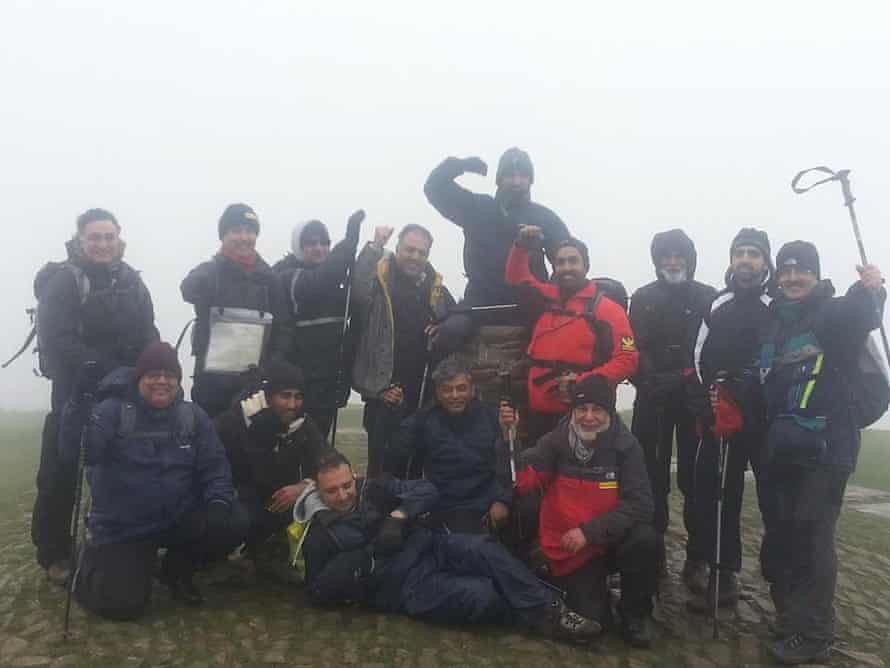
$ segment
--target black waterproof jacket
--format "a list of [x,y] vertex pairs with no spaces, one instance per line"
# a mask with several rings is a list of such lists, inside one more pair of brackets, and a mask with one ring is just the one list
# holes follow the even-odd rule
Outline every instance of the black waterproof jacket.
[[82,365],[88,361],[98,362],[101,372],[94,375],[98,378],[120,366],[133,366],[144,348],[160,337],[155,325],[152,299],[138,272],[121,260],[109,266],[91,264],[79,251],[78,241],[72,240],[66,244],[67,262],[61,266],[48,265],[36,275],[34,288],[38,301],[38,338],[42,363],[47,374],[53,380],[52,401],[54,409],[61,409],[71,392],[73,384]]
[[[545,246],[550,247],[570,236],[565,225],[553,211],[539,204],[527,201],[505,211],[491,195],[472,193],[453,181],[463,173],[461,161],[450,156],[433,170],[425,183],[424,190],[428,200],[440,214],[463,229],[465,239],[463,253],[464,268],[468,279],[464,297],[469,306],[517,303],[516,288],[507,285],[504,279],[507,258],[520,225],[532,225],[541,227],[545,237]],[[541,282],[548,279],[543,253],[538,252],[530,256],[531,271]]]
[[693,280],[675,286],[660,278],[640,288],[633,294],[629,311],[629,318],[639,355],[638,374],[632,379],[637,387],[639,400],[651,400],[664,401],[682,390],[685,370],[693,368],[693,352],[696,339],[703,318],[707,313],[716,293],[715,288]]
[[253,271],[247,272],[220,253],[209,260],[192,269],[181,284],[183,300],[194,305],[196,320],[192,334],[192,354],[196,357],[192,398],[213,417],[227,409],[233,399],[249,380],[238,376],[204,373],[203,369],[210,333],[210,307],[244,308],[271,313],[274,319],[261,363],[275,357],[287,359],[292,335],[289,312],[279,278],[260,257]]
[[311,417],[306,416],[292,431],[288,431],[282,426],[281,430],[262,429],[263,422],[253,422],[249,428],[246,424],[240,404],[236,402],[231,409],[220,415],[214,420],[214,426],[225,448],[232,470],[233,481],[240,500],[248,504],[255,502],[266,504],[277,490],[285,486],[295,484],[315,473],[316,464],[329,447]]
[[[821,280],[810,296],[795,306],[780,297],[772,302],[770,313],[774,320],[763,342],[773,345],[775,356],[799,356],[803,345],[815,345],[825,354],[818,375],[798,378],[795,371],[806,362],[782,364],[775,363],[767,370],[768,360],[762,358],[767,415],[771,423],[781,414],[791,414],[804,418],[823,417],[827,419],[827,451],[823,463],[851,472],[855,469],[860,443],[860,432],[853,414],[851,388],[856,376],[852,371],[857,364],[868,333],[880,324],[874,295],[857,281],[843,297],[834,297],[834,288],[829,280]],[[792,407],[788,405],[793,383],[814,380],[805,408]]]

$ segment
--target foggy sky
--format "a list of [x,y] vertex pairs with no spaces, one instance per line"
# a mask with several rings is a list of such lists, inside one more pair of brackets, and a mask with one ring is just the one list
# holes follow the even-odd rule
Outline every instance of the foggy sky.
[[[631,291],[654,278],[648,247],[654,232],[682,226],[697,243],[698,279],[721,286],[731,238],[742,225],[767,229],[775,252],[784,241],[806,238],[820,247],[823,272],[842,290],[855,279],[856,250],[838,185],[825,186],[804,196],[793,195],[788,182],[798,170],[818,164],[850,169],[870,258],[890,268],[890,238],[886,231],[890,103],[885,70],[890,57],[883,3],[773,2],[571,3],[245,2],[53,2],[6,0],[0,6],[0,204],[5,242],[0,357],[10,356],[28,331],[23,309],[33,304],[32,275],[48,259],[61,259],[77,215],[89,207],[108,207],[121,221],[129,263],[138,268],[152,293],[162,338],[173,341],[192,311],[180,298],[179,283],[191,267],[210,257],[218,248],[217,221],[226,204],[242,200],[255,208],[261,221],[260,252],[271,264],[285,253],[293,223],[320,217],[338,240],[353,209],[367,209],[362,239],[372,237],[374,224],[424,223],[435,235],[431,258],[455,294],[462,293],[461,233],[428,205],[421,188],[430,170],[447,155],[483,157],[491,166],[488,179],[468,174],[460,182],[476,191],[492,192],[497,157],[515,144],[530,152],[536,169],[532,198],[550,207],[591,247],[592,273],[620,278]],[[28,355],[0,374],[0,408],[40,408],[48,403],[49,383],[30,372],[36,361]]]

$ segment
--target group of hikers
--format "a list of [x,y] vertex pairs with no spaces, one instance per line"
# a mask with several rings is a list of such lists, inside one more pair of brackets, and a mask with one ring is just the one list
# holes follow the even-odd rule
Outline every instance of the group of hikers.
[[[471,192],[455,181],[466,172],[486,176],[485,161],[450,157],[432,170],[423,189],[433,208],[464,231],[465,295],[457,303],[430,262],[433,234],[420,224],[405,224],[389,252],[393,228],[381,226],[359,251],[363,210],[349,217],[345,238],[334,246],[326,226],[316,219],[295,226],[288,255],[272,267],[255,251],[260,219],[247,204],[228,205],[218,223],[219,251],[184,277],[180,292],[196,313],[190,342],[195,361],[191,403],[183,395],[177,349],[159,339],[149,290],[124,259],[120,224],[110,212],[93,208],[80,216],[64,262],[48,263],[35,280],[39,369],[52,380],[52,406],[44,425],[32,529],[38,560],[52,582],[69,584],[82,607],[109,619],[136,619],[146,611],[154,578],[189,605],[203,601],[192,577],[197,569],[240,548],[248,562],[271,536],[299,527],[297,558],[304,566],[307,597],[316,604],[362,603],[377,610],[448,623],[497,623],[580,643],[614,627],[633,648],[652,646],[654,597],[667,573],[666,545],[673,446],[687,539],[683,576],[692,612],[736,605],[742,556],[740,525],[745,470],[752,466],[765,531],[759,560],[777,612],[767,649],[785,664],[828,660],[834,634],[833,601],[837,568],[833,537],[848,477],[855,468],[861,427],[877,418],[863,408],[861,358],[880,319],[885,293],[877,266],[858,266],[860,279],[840,298],[821,273],[819,255],[811,242],[791,241],[773,255],[767,232],[745,227],[731,240],[724,286],[719,290],[695,280],[696,246],[681,229],[658,232],[650,245],[656,279],[628,297],[619,281],[592,277],[588,250],[554,212],[529,198],[535,170],[527,153],[511,147],[498,161],[495,196]],[[368,443],[367,476],[357,476],[346,456],[334,448],[338,412],[352,388],[362,396]],[[85,539],[72,555],[71,515],[83,465],[91,492]],[[630,429],[616,411],[616,386],[629,380],[637,389]]]

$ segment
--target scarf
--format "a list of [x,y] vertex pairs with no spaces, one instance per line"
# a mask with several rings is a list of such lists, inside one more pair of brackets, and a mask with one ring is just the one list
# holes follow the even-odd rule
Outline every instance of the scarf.
[[249,258],[243,258],[233,253],[229,252],[221,248],[220,253],[247,273],[252,272],[256,267],[258,255],[255,251]]

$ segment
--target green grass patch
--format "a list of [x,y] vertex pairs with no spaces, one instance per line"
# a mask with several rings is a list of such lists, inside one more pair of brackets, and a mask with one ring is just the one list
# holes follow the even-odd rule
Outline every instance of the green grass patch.
[[851,479],[852,483],[866,487],[890,492],[890,431],[880,430],[865,430],[862,435],[862,446],[860,452],[856,471]]

